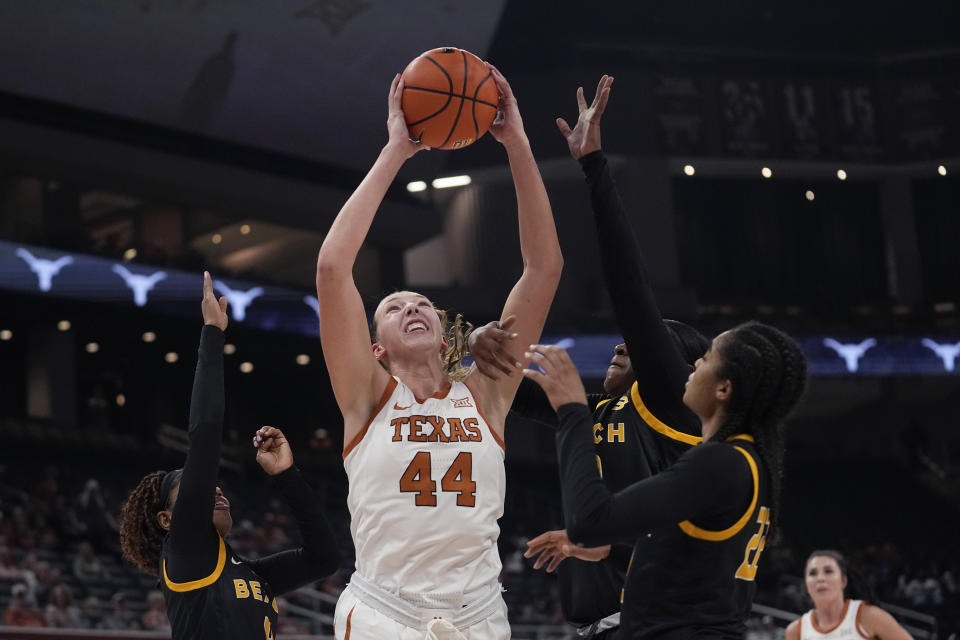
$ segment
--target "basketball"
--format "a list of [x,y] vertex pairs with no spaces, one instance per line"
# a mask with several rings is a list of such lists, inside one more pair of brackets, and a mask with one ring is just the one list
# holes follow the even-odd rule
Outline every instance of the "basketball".
[[487,131],[496,116],[499,99],[498,91],[487,64],[476,56],[459,48],[445,47],[425,52],[408,64],[402,75],[403,81],[402,106],[411,137],[428,147],[438,149],[458,149],[472,144]]

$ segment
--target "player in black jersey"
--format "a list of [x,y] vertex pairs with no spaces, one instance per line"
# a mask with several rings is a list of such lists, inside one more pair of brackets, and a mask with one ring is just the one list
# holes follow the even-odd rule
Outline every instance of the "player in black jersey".
[[[696,416],[681,402],[685,382],[695,362],[706,350],[710,342],[695,329],[683,323],[662,319],[639,245],[601,149],[600,121],[610,93],[613,77],[602,76],[591,104],[587,106],[582,88],[577,91],[579,118],[573,130],[562,120],[557,121],[573,157],[579,161],[589,187],[605,281],[624,343],[616,346],[603,383],[605,394],[588,398],[593,412],[591,431],[602,478],[613,493],[664,470],[700,440],[700,424]],[[540,554],[534,568],[558,569],[562,611],[567,620],[581,627],[580,636],[598,638],[617,624],[624,578],[634,539],[595,549],[569,548],[575,559],[559,565],[569,555],[555,541],[565,539],[563,531],[549,531],[531,540],[527,556]],[[509,317],[503,324],[491,323],[472,332],[468,346],[480,371],[492,377],[519,370],[517,360],[510,353]],[[557,417],[540,387],[525,380],[510,410],[522,416],[555,425]]]
[[318,504],[316,496],[296,468],[288,442],[280,430],[269,426],[259,429],[253,439],[258,463],[274,479],[296,518],[303,540],[303,547],[248,561],[235,554],[225,540],[232,526],[230,504],[216,484],[221,448],[224,405],[223,360],[224,331],[227,325],[226,298],[215,299],[210,274],[205,272],[202,308],[204,320],[191,400],[189,426],[190,448],[183,468],[175,471],[156,471],[144,477],[127,499],[122,512],[120,532],[123,557],[150,575],[159,577],[174,640],[273,640],[278,614],[276,596],[331,574],[337,569],[340,560],[334,535]]
[[613,494],[601,480],[594,457],[593,443],[584,430],[592,421],[581,380],[567,353],[556,347],[533,345],[527,356],[544,371],[526,369],[523,374],[541,384],[557,412],[561,427],[557,437],[568,542],[597,545],[629,535],[639,537],[627,576],[617,638],[743,638],[754,590],[754,581],[760,556],[778,515],[783,449],[781,424],[796,405],[806,385],[806,359],[796,343],[782,331],[759,323],[747,323],[716,337],[689,377],[682,401],[701,419],[703,443],[690,449],[670,469]]

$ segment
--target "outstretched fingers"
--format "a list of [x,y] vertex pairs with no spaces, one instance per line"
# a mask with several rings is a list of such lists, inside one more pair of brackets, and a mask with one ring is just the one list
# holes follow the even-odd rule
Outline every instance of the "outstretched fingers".
[[564,550],[564,543],[570,543],[563,530],[559,531],[548,531],[528,541],[528,548],[524,555],[527,559],[536,557],[533,569],[538,570],[546,564],[546,572],[553,572],[560,563],[569,555]]
[[525,355],[538,369],[531,367],[523,370],[524,376],[531,379],[541,386],[547,395],[552,407],[557,411],[563,404],[574,403],[586,404],[586,395],[576,367],[565,350],[556,346],[532,345]]
[[203,271],[203,297],[205,298],[214,296],[212,278],[209,271]]
[[396,74],[391,84],[388,99],[388,106],[391,113],[398,113],[402,112],[401,104],[402,100],[403,82],[402,76],[400,74]]
[[530,350],[524,353],[524,357],[528,359],[542,370],[543,375],[550,376],[551,372],[551,363],[548,358],[541,345],[530,345]]
[[568,364],[572,366],[572,362],[566,350],[554,345],[530,345],[530,349],[525,355],[541,368],[548,376],[556,372],[562,367]]
[[602,115],[606,107],[609,97],[613,81],[613,77],[611,76],[604,75],[598,85],[597,92],[595,95],[592,107],[595,111],[597,116]]
[[514,95],[508,81],[498,69],[493,65],[488,63],[491,71],[491,73],[503,101],[514,100]]

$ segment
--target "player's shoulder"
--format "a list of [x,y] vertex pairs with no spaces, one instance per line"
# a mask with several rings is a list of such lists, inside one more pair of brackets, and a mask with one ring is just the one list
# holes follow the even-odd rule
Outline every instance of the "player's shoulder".
[[878,630],[888,629],[894,625],[899,626],[895,619],[890,613],[879,607],[866,602],[860,602],[857,617],[857,624],[871,636],[878,636]]
[[690,458],[701,460],[727,460],[734,461],[743,459],[743,454],[739,452],[736,443],[728,441],[719,441],[711,439],[700,442],[698,445],[691,447],[685,455]]
[[795,620],[788,624],[785,631],[785,640],[800,640],[800,633],[802,617]]
[[689,449],[682,457],[688,465],[695,466],[710,474],[721,474],[725,477],[742,477],[749,480],[757,466],[756,457],[753,451],[747,448],[739,446],[734,442],[707,440]]
[[622,396],[615,396],[604,394],[597,394],[593,395],[588,395],[588,403],[591,407],[593,412],[596,413],[608,409],[614,405],[608,404],[612,401],[618,399]]

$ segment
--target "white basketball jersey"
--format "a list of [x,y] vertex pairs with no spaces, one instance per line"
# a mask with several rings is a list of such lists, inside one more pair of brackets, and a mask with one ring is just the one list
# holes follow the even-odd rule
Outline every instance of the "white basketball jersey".
[[862,602],[858,600],[846,600],[844,606],[844,614],[839,624],[831,628],[823,629],[816,624],[812,610],[807,612],[801,617],[800,630],[800,640],[855,640],[869,637],[860,625],[859,620]]
[[497,580],[501,567],[497,544],[505,494],[504,447],[481,414],[468,387],[460,382],[452,383],[448,391],[418,402],[411,390],[394,377],[387,387],[368,424],[344,450],[344,465],[349,481],[348,506],[352,517],[351,530],[356,550],[356,570],[384,589],[412,594],[468,592]]

